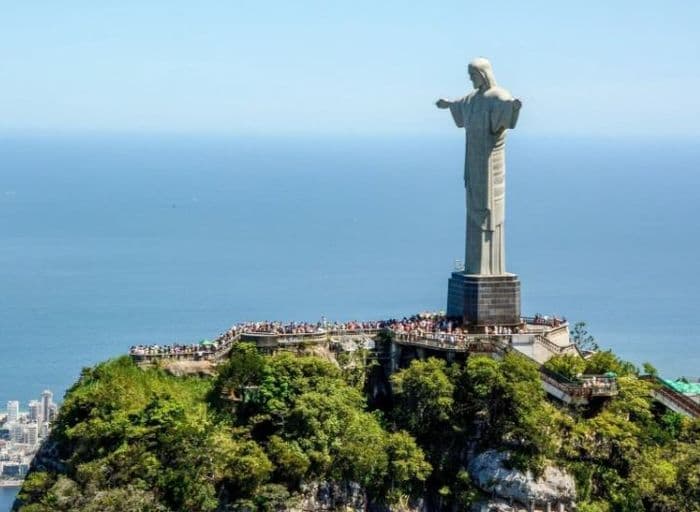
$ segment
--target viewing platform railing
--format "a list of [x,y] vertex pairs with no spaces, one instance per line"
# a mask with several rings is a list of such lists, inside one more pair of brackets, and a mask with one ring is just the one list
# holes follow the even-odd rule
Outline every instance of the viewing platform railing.
[[664,380],[653,376],[642,376],[641,378],[655,384],[652,394],[656,398],[662,403],[666,400],[689,416],[696,418],[700,418],[700,404],[688,397],[670,387]]
[[[608,397],[616,395],[618,391],[616,379],[612,377],[593,375],[586,375],[574,381],[546,369],[530,357],[512,348],[512,334],[469,334],[416,331],[407,332],[389,329],[395,343],[446,352],[461,352],[495,354],[511,351],[537,364],[543,382],[557,389],[573,401],[585,401],[593,397]],[[319,343],[327,341],[332,337],[352,335],[375,335],[387,328],[368,328],[366,329],[333,329],[308,333],[238,332],[229,332],[219,337],[210,346],[177,348],[163,348],[152,351],[147,348],[141,352],[131,352],[132,357],[138,362],[153,362],[167,359],[214,360],[219,359],[228,352],[233,344],[238,341],[247,341],[255,343],[260,349],[299,345],[307,343]],[[563,353],[571,347],[562,347],[548,340],[542,335],[534,334],[535,339],[554,353]],[[686,408],[693,407],[700,411],[700,406],[681,394],[681,399],[675,396],[670,398],[683,403]]]
[[[240,341],[252,342],[261,348],[273,348],[277,346],[291,346],[309,343],[319,343],[327,341],[332,337],[344,336],[375,335],[384,330],[389,330],[397,343],[438,350],[457,352],[481,352],[488,353],[504,349],[511,344],[512,334],[475,334],[451,333],[436,331],[412,331],[408,332],[383,328],[363,328],[361,329],[331,329],[323,331],[304,333],[286,333],[242,331],[234,334],[226,333],[207,346],[179,348],[175,345],[155,348],[147,347],[130,351],[130,355],[137,361],[160,360],[169,358],[174,359],[214,359],[221,353],[228,351],[233,342]],[[537,333],[536,339],[554,353],[564,353],[567,348],[553,343]]]
[[478,352],[491,353],[509,344],[511,335],[462,334],[458,334],[438,332],[409,332],[393,331],[394,341],[400,344],[405,344],[420,347],[445,351],[462,352]]
[[231,346],[240,339],[240,333],[226,337],[222,336],[210,345],[202,345],[194,347],[190,346],[184,346],[180,347],[176,345],[159,347],[141,347],[130,350],[129,354],[136,362],[151,362],[168,359],[181,360],[181,359],[198,360],[216,359],[223,353],[227,353]]
[[551,327],[558,327],[567,324],[567,322],[565,319],[561,319],[554,317],[549,317],[535,316],[533,317],[521,317],[521,319],[525,324],[529,325]]
[[270,333],[244,332],[241,335],[241,341],[253,342],[260,346],[270,346],[276,344],[290,344],[313,343],[323,342],[328,339],[329,333],[325,332],[299,333],[290,334],[280,333]]
[[377,328],[359,328],[355,329],[332,329],[321,331],[305,333],[287,333],[242,331],[233,334],[229,332],[214,340],[211,345],[206,345],[193,347],[187,346],[180,347],[173,345],[158,347],[141,347],[130,350],[130,355],[136,362],[154,362],[159,360],[172,359],[208,360],[221,358],[222,354],[227,353],[233,344],[238,341],[251,342],[262,348],[272,348],[280,346],[293,346],[308,343],[319,343],[327,341],[333,336],[362,335],[375,335],[383,329]]
[[178,360],[181,359],[198,360],[211,358],[215,354],[215,350],[208,350],[203,348],[176,350],[161,350],[150,348],[143,350],[138,349],[130,351],[130,355],[136,362],[152,361],[168,359]]
[[535,334],[536,341],[545,347],[551,352],[557,355],[563,355],[568,353],[572,353],[576,351],[576,347],[572,344],[561,346],[549,340],[547,337],[540,334]]
[[327,341],[332,337],[353,335],[357,336],[364,335],[375,335],[383,329],[378,328],[360,328],[356,329],[332,329],[314,332],[302,333],[246,332],[241,332],[241,341],[247,341],[254,342],[259,345],[268,346],[276,343],[280,345],[292,345],[308,343],[315,343]]
[[617,395],[619,391],[616,377],[601,375],[584,375],[574,380],[565,377],[544,367],[540,367],[540,372],[542,380],[562,391],[574,398],[608,397]]

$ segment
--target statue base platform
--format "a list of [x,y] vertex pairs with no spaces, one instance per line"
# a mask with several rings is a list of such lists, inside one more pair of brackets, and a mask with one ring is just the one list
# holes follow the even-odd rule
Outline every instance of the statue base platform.
[[461,318],[464,324],[477,327],[498,325],[505,326],[514,326],[520,324],[520,282],[518,276],[514,274],[492,275],[483,275],[467,274],[463,272],[453,272],[448,282],[447,317]]

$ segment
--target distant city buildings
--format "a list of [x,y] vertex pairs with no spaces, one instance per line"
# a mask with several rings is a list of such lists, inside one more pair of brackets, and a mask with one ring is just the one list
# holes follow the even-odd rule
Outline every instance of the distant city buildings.
[[53,402],[53,393],[49,390],[44,390],[41,394],[41,404],[42,418],[46,421],[50,421],[50,413]]
[[42,407],[41,402],[36,400],[29,401],[29,421],[39,424],[43,421],[42,411]]
[[5,418],[0,417],[0,486],[9,482],[23,479],[29,469],[30,464],[42,441],[50,434],[51,424],[57,416],[58,407],[53,401],[53,393],[49,390],[43,390],[39,400],[31,400],[28,405],[28,412],[22,412],[18,401],[12,400],[7,402]]
[[23,440],[32,447],[38,444],[39,436],[39,426],[35,423],[30,423],[26,428],[23,434]]
[[7,414],[6,418],[8,423],[13,423],[18,421],[19,415],[19,401],[7,401]]

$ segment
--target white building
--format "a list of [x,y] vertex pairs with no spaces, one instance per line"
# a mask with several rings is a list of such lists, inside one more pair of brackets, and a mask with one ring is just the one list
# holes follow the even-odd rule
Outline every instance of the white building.
[[24,476],[28,471],[29,466],[27,464],[16,462],[9,462],[3,464],[2,473],[4,476],[14,478],[20,478]]
[[19,417],[19,401],[7,401],[7,423],[9,424],[18,422]]
[[49,420],[50,422],[54,422],[56,420],[58,412],[58,406],[55,402],[50,405],[49,416]]
[[39,437],[39,426],[35,423],[30,423],[25,428],[25,439],[26,443],[33,447],[38,443]]
[[42,412],[42,406],[41,402],[36,400],[29,401],[29,413],[28,417],[30,422],[33,422],[39,424],[43,421]]
[[52,401],[53,393],[49,390],[44,390],[41,394],[41,402],[42,408],[41,406],[42,417],[43,421],[50,421],[50,417],[51,407],[53,403]]
[[24,426],[18,423],[14,423],[10,428],[10,439],[15,443],[24,443]]

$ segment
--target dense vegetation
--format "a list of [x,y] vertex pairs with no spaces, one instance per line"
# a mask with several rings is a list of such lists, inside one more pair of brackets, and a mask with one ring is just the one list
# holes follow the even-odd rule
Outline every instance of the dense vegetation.
[[273,510],[287,503],[303,481],[322,480],[359,482],[376,501],[391,500],[419,491],[430,470],[422,451],[405,431],[387,431],[379,413],[368,412],[361,391],[347,384],[339,367],[316,357],[298,357],[285,353],[269,357],[260,356],[251,345],[238,345],[217,379],[177,378],[156,369],[141,371],[126,357],[99,365],[93,370],[85,370],[77,384],[67,394],[53,437],[67,465],[65,473],[33,472],[26,482],[20,496],[24,511],[73,510],[89,511],[130,510],[158,511],[165,510],[209,511],[218,509]]
[[650,400],[650,384],[638,378],[636,368],[607,352],[599,352],[586,361],[569,356],[554,357],[546,366],[572,378],[581,373],[617,373],[620,392],[614,399],[580,408],[561,408],[547,401],[539,383],[537,371],[530,363],[515,355],[508,355],[502,362],[483,357],[471,357],[464,367],[449,366],[441,360],[413,361],[410,367],[393,377],[396,407],[390,411],[398,426],[407,429],[424,449],[434,469],[426,483],[446,499],[444,505],[454,501],[466,506],[476,495],[465,472],[464,462],[469,450],[479,452],[488,448],[507,449],[514,453],[513,464],[536,474],[551,462],[567,469],[576,477],[580,512],[700,511],[700,423],[666,411]]
[[372,411],[362,390],[367,372],[362,364],[344,359],[345,369],[318,357],[287,354],[259,355],[252,346],[240,344],[215,378],[176,378],[159,369],[141,370],[125,357],[85,370],[66,397],[52,438],[65,467],[32,473],[21,490],[22,511],[105,511],[128,510],[151,511],[278,510],[297,500],[302,484],[319,480],[360,483],[374,503],[392,504],[423,496],[437,509],[454,505],[461,510],[479,496],[465,468],[470,457],[488,448],[508,449],[514,466],[538,472],[551,462],[566,468],[576,476],[581,512],[700,511],[700,424],[662,410],[649,401],[649,384],[637,378],[637,369],[604,351],[585,361],[564,357],[550,361],[548,368],[571,378],[586,371],[619,374],[620,395],[612,400],[581,409],[565,409],[546,400],[535,366],[514,354],[499,361],[484,357],[471,357],[463,366],[436,359],[417,361],[391,377],[393,396]]

